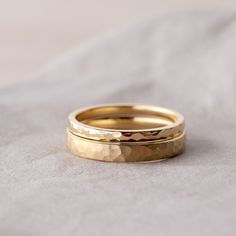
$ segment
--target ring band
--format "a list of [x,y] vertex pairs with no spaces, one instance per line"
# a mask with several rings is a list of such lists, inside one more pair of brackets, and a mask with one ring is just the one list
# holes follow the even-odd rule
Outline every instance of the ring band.
[[153,106],[139,105],[104,105],[75,111],[69,115],[69,123],[67,131],[67,143],[68,147],[73,154],[86,158],[104,161],[117,162],[140,162],[160,160],[169,158],[178,155],[184,151],[185,143],[184,119],[182,115],[168,109]]

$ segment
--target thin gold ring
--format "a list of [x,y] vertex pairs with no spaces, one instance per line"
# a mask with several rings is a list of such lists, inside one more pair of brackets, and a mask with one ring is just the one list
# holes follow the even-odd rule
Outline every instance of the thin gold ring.
[[180,113],[167,109],[159,107],[143,105],[104,105],[77,110],[69,115],[69,124],[67,130],[67,144],[71,152],[79,156],[91,159],[114,162],[140,162],[166,159],[179,154],[184,151],[185,143],[185,137],[184,118]]

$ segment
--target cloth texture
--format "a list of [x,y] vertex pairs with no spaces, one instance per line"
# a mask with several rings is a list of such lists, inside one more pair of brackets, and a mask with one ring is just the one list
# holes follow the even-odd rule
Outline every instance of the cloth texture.
[[[166,14],[127,28],[121,32],[115,32],[78,48],[48,65],[34,80],[18,84],[0,91],[0,236],[23,236],[48,235],[52,236],[81,235],[129,235],[144,236],[148,235],[175,236],[195,235],[236,236],[236,68],[236,14],[232,12],[193,12],[187,13]],[[67,124],[67,115],[75,109],[98,104],[116,103],[135,102],[162,106],[179,111],[185,116],[187,131],[187,149],[183,155],[162,162],[142,164],[123,164],[107,163],[84,159],[71,155],[65,144],[65,131]]]

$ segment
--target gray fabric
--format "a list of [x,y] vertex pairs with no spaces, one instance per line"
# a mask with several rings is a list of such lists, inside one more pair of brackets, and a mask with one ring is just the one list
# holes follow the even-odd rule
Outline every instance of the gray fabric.
[[[70,235],[160,235],[165,236],[188,235],[236,235],[236,147],[235,143],[236,131],[236,65],[236,27],[235,14],[206,12],[185,14],[165,15],[119,33],[113,34],[78,49],[53,63],[34,80],[16,85],[11,88],[1,90],[0,97],[0,236],[18,235],[26,236],[37,235],[63,236]],[[185,115],[187,127],[188,142],[185,154],[161,163],[141,164],[117,164],[98,162],[75,157],[69,153],[65,146],[65,132],[67,115],[74,109],[90,105],[115,102],[138,102],[163,106],[177,110]]]

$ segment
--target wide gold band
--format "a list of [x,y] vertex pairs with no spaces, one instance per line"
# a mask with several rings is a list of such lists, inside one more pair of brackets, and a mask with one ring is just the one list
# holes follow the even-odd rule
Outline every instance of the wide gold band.
[[184,119],[182,115],[176,112],[166,109],[158,107],[141,105],[106,105],[78,110],[70,114],[69,119],[69,125],[67,131],[68,135],[67,142],[68,146],[72,153],[86,158],[105,161],[116,162],[138,162],[159,160],[169,158],[183,152],[185,143]]

